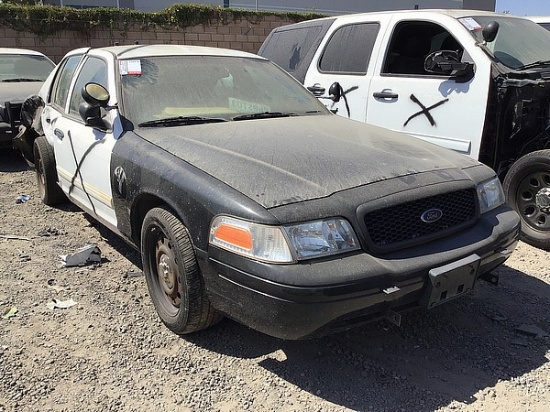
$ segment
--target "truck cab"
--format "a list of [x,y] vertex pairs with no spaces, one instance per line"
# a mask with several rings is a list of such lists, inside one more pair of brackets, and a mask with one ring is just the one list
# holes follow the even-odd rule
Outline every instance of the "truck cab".
[[393,12],[367,13],[312,20],[277,28],[268,36],[258,53],[270,59],[288,71],[338,115],[380,126],[451,149],[481,161],[494,169],[503,182],[508,202],[522,217],[522,239],[535,246],[550,250],[550,47],[550,32],[530,20],[504,14],[469,10],[409,10]]

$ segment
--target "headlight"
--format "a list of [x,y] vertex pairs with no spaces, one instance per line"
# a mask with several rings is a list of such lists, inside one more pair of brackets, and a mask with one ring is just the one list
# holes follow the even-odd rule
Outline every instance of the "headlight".
[[359,248],[357,238],[351,226],[346,220],[337,218],[314,221],[301,224],[283,227],[297,255],[298,259],[317,257],[339,253],[341,252],[355,250]]
[[477,185],[477,189],[478,199],[480,207],[480,214],[485,213],[501,205],[505,202],[503,190],[499,179],[496,177],[492,179],[481,183]]
[[355,234],[351,226],[346,220],[337,218],[320,220],[294,225],[280,227],[263,225],[225,216],[219,216],[213,220],[210,231],[209,240],[210,244],[246,257],[272,263],[291,263],[297,260],[324,256],[359,249],[358,242]]

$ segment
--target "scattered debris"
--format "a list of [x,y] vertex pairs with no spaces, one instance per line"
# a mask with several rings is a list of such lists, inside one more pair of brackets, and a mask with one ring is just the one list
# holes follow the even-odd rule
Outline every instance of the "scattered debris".
[[27,262],[31,260],[31,257],[28,255],[24,253],[21,253],[19,256],[20,263],[21,262]]
[[498,322],[502,322],[508,320],[505,316],[499,315],[493,315],[491,319]]
[[12,307],[8,309],[2,314],[2,319],[8,319],[16,315],[17,311],[18,313],[18,308],[16,307]]
[[71,307],[77,305],[77,301],[76,303],[73,299],[70,299],[65,301],[61,301],[54,299],[52,299],[52,301],[47,303],[47,305],[46,305],[50,310],[54,310],[56,308],[62,309],[66,309]]
[[55,279],[50,279],[46,282],[48,283],[48,288],[55,290],[57,292],[66,291],[66,288],[59,286],[56,285],[55,283],[56,283]]
[[18,204],[27,202],[30,198],[30,196],[25,194],[23,194],[16,198],[16,203]]
[[132,270],[129,270],[124,274],[123,278],[126,279],[130,278],[139,277],[143,276],[143,272],[141,271],[136,272]]
[[521,325],[515,329],[516,331],[526,335],[538,337],[549,337],[550,335],[548,332],[535,325],[531,325],[523,324]]
[[59,257],[62,259],[64,266],[68,267],[79,266],[84,266],[90,264],[101,265],[101,252],[98,246],[94,244],[90,244],[85,246],[74,253],[70,255],[60,255]]
[[27,237],[15,235],[10,235],[0,234],[0,238],[6,239],[9,240],[22,240],[29,241],[32,239]]
[[41,230],[37,232],[38,236],[45,237],[53,236],[57,236],[63,234],[65,234],[66,233],[54,227],[46,227],[48,228],[41,229]]
[[528,346],[528,342],[522,339],[515,339],[511,341],[511,344],[517,346],[527,347]]

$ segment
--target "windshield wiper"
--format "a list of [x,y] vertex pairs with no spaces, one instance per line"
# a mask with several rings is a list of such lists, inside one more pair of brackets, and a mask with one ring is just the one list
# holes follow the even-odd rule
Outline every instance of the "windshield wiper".
[[193,116],[178,116],[176,117],[172,117],[155,120],[148,121],[138,124],[139,127],[152,127],[163,126],[168,127],[170,126],[187,125],[222,122],[226,122],[229,120],[222,118],[213,117]]
[[516,70],[522,70],[541,66],[545,66],[550,65],[550,60],[539,60],[516,68]]
[[3,82],[43,82],[43,80],[35,78],[10,78],[12,79],[7,79],[1,81]]
[[239,115],[232,118],[233,121],[245,120],[256,119],[267,118],[286,117],[297,116],[297,113],[287,112],[258,112],[260,113],[255,113]]

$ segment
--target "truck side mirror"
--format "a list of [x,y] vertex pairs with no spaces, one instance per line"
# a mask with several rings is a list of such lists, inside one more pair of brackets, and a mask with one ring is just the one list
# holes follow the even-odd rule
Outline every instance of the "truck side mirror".
[[482,32],[483,39],[488,43],[494,41],[498,33],[499,29],[499,23],[495,21],[492,21],[483,27]]
[[449,50],[440,50],[429,54],[426,58],[424,63],[424,67],[427,72],[439,75],[445,75],[457,78],[463,81],[467,81],[473,77],[474,71],[474,64],[469,62],[461,62],[459,57],[458,52]]
[[340,82],[335,82],[330,86],[329,91],[329,95],[331,99],[335,102],[339,102],[342,96],[342,86],[338,83]]

